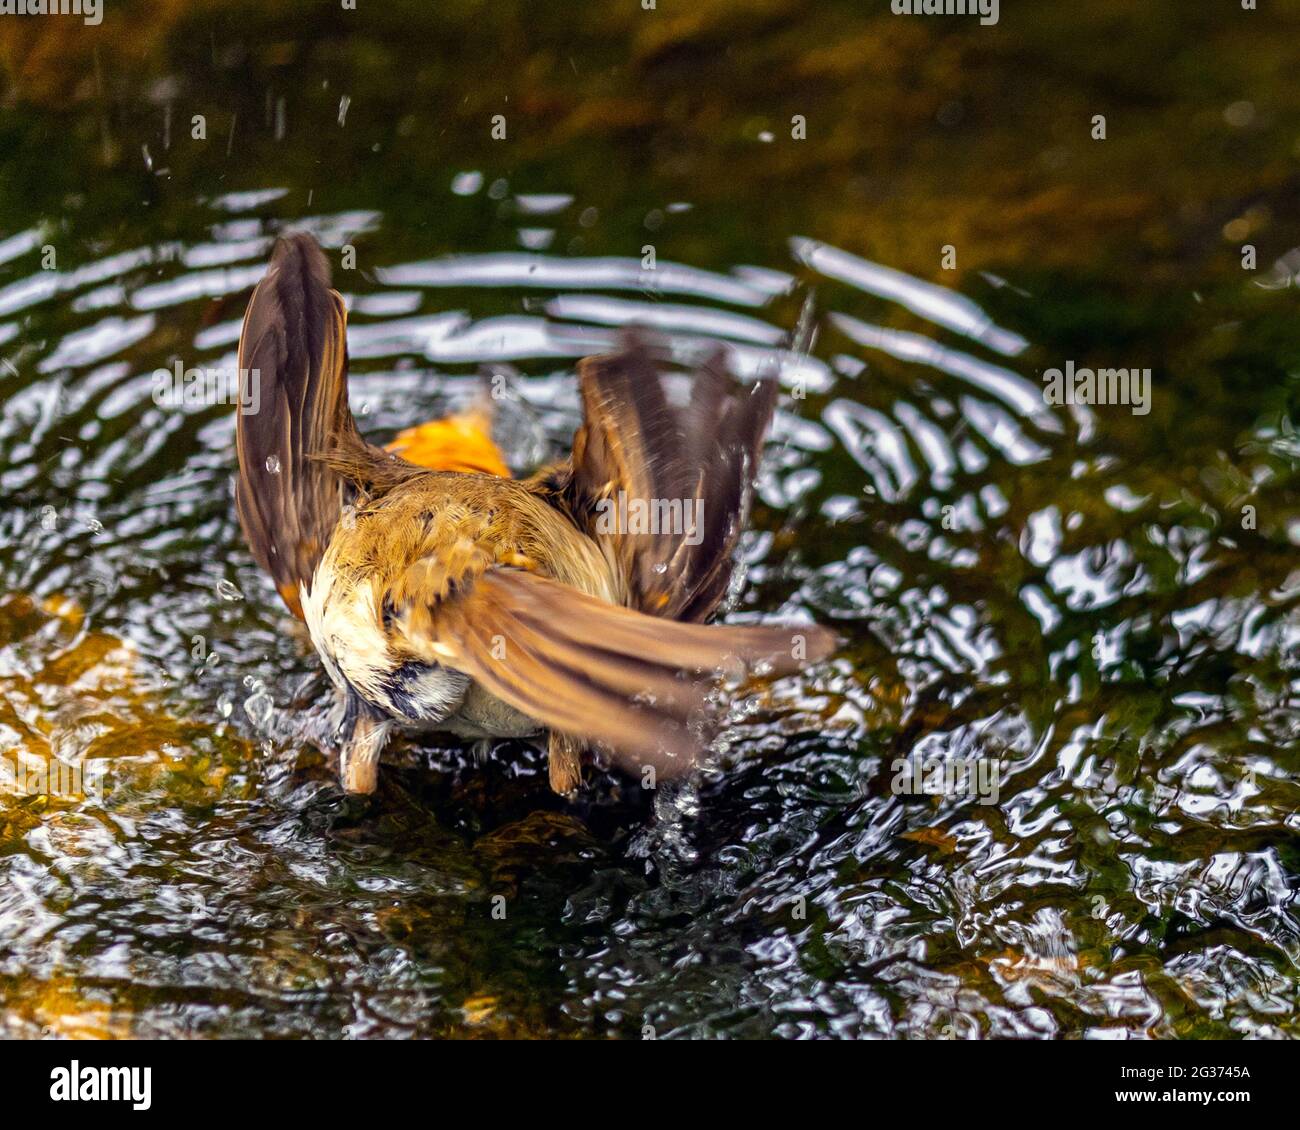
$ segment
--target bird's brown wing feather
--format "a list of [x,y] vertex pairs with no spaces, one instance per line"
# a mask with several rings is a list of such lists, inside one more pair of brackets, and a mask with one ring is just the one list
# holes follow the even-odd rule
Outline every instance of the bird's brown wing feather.
[[236,509],[253,557],[272,577],[290,609],[301,618],[298,587],[309,582],[340,516],[343,479],[310,456],[327,451],[341,431],[354,431],[347,401],[346,313],[341,297],[329,287],[329,271],[321,251],[308,236],[291,236],[279,241],[266,275],[255,289],[245,316],[239,348],[240,384],[257,383],[257,411],[238,414],[236,432],[239,468],[236,484]]
[[329,265],[311,236],[298,232],[279,239],[266,274],[253,293],[244,319],[239,348],[241,403],[257,403],[257,411],[238,413],[236,432],[238,459],[235,506],[253,557],[271,575],[290,610],[302,618],[299,588],[309,584],[340,516],[345,489],[350,485],[372,492],[376,482],[418,471],[364,442],[357,431],[347,397],[346,305],[331,285]]
[[651,763],[659,774],[672,775],[692,766],[705,746],[708,720],[699,716],[706,703],[709,676],[723,670],[762,663],[777,674],[829,654],[834,638],[816,626],[754,627],[710,626],[669,622],[600,600],[526,570],[495,567],[467,570],[460,584],[448,587],[442,559],[426,581],[419,570],[400,587],[395,628],[406,651],[467,674],[506,703],[559,733],[606,746],[627,769]]
[[[702,622],[715,611],[726,592],[732,571],[734,549],[744,524],[762,443],[774,411],[779,388],[772,378],[741,386],[730,377],[722,351],[715,353],[695,373],[689,404],[680,408],[668,402],[657,365],[644,338],[629,333],[619,353],[586,359],[578,367],[584,417],[569,461],[537,476],[538,489],[549,493],[583,530],[604,545],[634,608],[665,619]],[[600,520],[621,497],[647,505],[688,504],[698,508],[697,537],[683,527],[641,532],[613,529]]]

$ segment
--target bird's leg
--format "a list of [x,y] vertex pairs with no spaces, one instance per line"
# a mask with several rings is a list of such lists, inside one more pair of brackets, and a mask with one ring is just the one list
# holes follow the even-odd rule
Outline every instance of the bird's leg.
[[389,720],[374,717],[363,710],[357,714],[350,737],[344,742],[340,755],[340,776],[343,789],[350,794],[370,794],[376,790],[380,756],[388,738],[393,723]]
[[580,787],[582,780],[582,768],[581,759],[584,743],[551,730],[548,741],[548,757],[549,783],[554,792],[561,795],[567,795],[574,792]]

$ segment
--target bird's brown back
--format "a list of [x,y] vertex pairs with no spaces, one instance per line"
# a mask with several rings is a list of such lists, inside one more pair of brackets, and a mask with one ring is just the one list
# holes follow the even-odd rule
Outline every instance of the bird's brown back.
[[592,539],[577,529],[571,520],[522,482],[488,475],[421,471],[346,513],[332,539],[329,556],[333,569],[351,584],[370,584],[379,595],[398,605],[415,596],[413,568],[420,564],[421,597],[437,600],[464,590],[484,569],[496,566],[520,568],[557,581],[604,600],[621,604],[622,594],[606,560]]

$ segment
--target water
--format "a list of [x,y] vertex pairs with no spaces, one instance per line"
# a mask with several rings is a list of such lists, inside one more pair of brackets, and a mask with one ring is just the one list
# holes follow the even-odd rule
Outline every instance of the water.
[[[107,14],[95,38],[59,22],[34,49],[25,24],[0,28],[9,91],[0,113],[0,746],[9,762],[102,767],[102,789],[67,798],[0,787],[0,1031],[12,1035],[176,1035],[1289,1036],[1297,1034],[1300,717],[1298,182],[1300,95],[1288,75],[1294,16],[1105,4],[1029,18],[1007,12],[996,28],[867,12],[857,3],[717,3],[679,14],[467,3],[302,17],[297,5]],[[608,776],[573,806],[550,795],[539,754],[508,742],[490,753],[400,741],[373,800],[343,799],[309,741],[322,701],[314,660],[243,549],[232,506],[233,407],[155,398],[155,370],[230,368],[243,307],[277,230],[308,227],[329,247],[352,312],[353,406],[376,438],[462,402],[481,362],[501,365],[553,451],[577,421],[572,365],[636,318],[669,333],[682,354],[722,336],[747,372],[781,363],[786,394],[761,485],[737,617],[809,612],[845,636],[832,665],[742,694],[709,772],[651,796]],[[1073,365],[1151,368],[1150,412],[1044,404],[1042,373]],[[807,357],[774,353],[796,324],[812,342]],[[938,765],[945,793],[901,791]]]

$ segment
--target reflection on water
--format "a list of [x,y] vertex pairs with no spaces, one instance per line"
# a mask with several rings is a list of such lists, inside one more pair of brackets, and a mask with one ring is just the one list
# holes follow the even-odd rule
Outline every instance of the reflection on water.
[[[6,196],[0,216],[0,752],[13,764],[105,763],[103,798],[31,796],[0,783],[0,1032],[19,1035],[1294,1035],[1300,1002],[1300,461],[1293,233],[1223,187],[1237,158],[1214,165],[1183,229],[1151,238],[1197,256],[1211,211],[1254,217],[1259,239],[1280,244],[1256,273],[1198,258],[1172,281],[1163,259],[1131,276],[1100,271],[1125,255],[1122,139],[1077,224],[1094,238],[1068,255],[1041,237],[1022,243],[1022,214],[956,212],[942,158],[913,157],[898,181],[932,202],[868,239],[836,210],[874,196],[843,161],[837,137],[809,140],[804,160],[834,173],[796,214],[802,188],[759,189],[781,146],[755,142],[733,159],[753,180],[671,168],[601,181],[592,163],[645,153],[610,99],[582,139],[553,125],[556,153],[502,159],[479,142],[413,152],[401,146],[403,107],[425,104],[362,65],[316,106],[318,43],[277,25],[285,56],[212,64],[232,76],[254,74],[270,108],[264,134],[240,139],[240,166],[199,164],[155,136],[161,119],[154,94],[110,69],[111,109],[76,126],[79,88],[22,77],[5,126],[35,161],[31,130],[72,114],[67,166],[49,171],[58,208]],[[575,359],[609,347],[621,325],[650,324],[684,366],[723,340],[740,371],[777,374],[785,391],[745,549],[747,583],[735,617],[802,613],[835,623],[847,641],[835,662],[804,677],[756,687],[736,703],[714,766],[697,779],[646,797],[607,777],[577,805],[556,801],[537,752],[509,742],[483,762],[469,750],[403,742],[374,802],[344,800],[306,736],[320,706],[317,668],[242,547],[230,500],[232,409],[156,402],[154,370],[231,367],[247,293],[283,227],[307,228],[330,250],[351,312],[352,400],[365,430],[380,438],[472,396],[477,367],[491,363],[512,378],[520,465],[561,449],[576,422]],[[1151,366],[1157,375],[1149,417],[1120,406],[1048,407],[1039,375],[1065,362]],[[931,794],[898,786],[900,766],[996,766],[996,788]],[[671,45],[636,40],[645,82],[673,84]],[[91,174],[150,205],[118,214],[90,193]],[[1039,143],[985,122],[970,129],[987,151]],[[1009,203],[1064,189],[1034,153],[1043,184],[1004,186]],[[369,46],[398,58],[411,28],[369,28]],[[329,178],[316,131],[334,130],[348,149]],[[850,66],[828,45],[799,64],[809,75]],[[238,31],[214,33],[213,58],[242,49]],[[572,74],[611,30],[583,32]],[[939,268],[950,242],[970,265]],[[150,166],[121,155],[149,142]]]

